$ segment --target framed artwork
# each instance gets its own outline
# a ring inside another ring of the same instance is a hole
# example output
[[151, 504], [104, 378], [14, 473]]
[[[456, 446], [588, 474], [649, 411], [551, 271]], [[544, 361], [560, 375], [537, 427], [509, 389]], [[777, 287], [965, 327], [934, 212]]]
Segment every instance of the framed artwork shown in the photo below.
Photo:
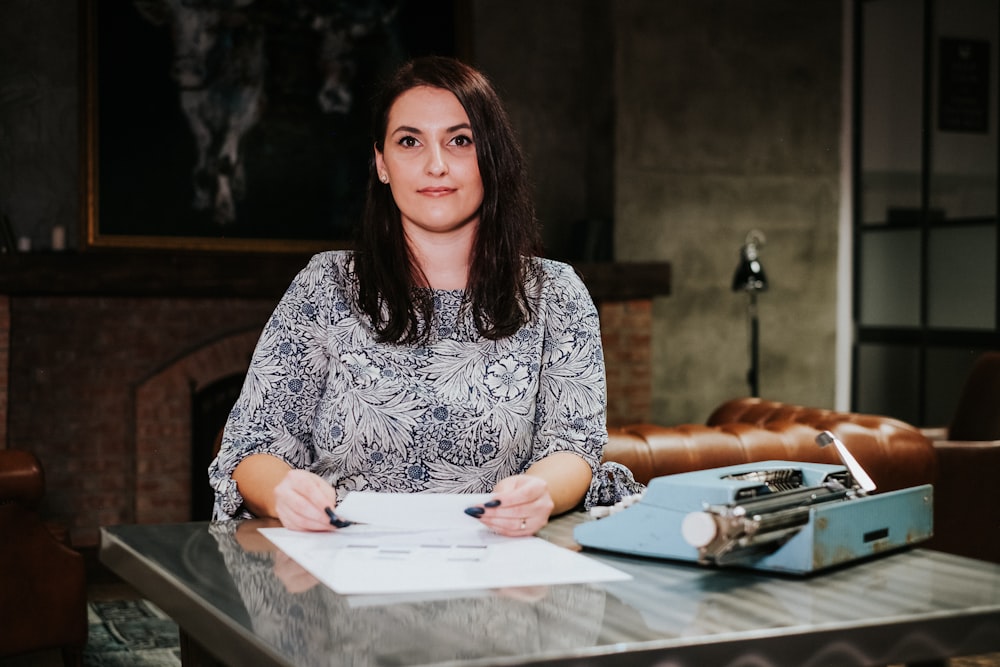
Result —
[[459, 0], [100, 0], [81, 0], [84, 54], [83, 131], [84, 246], [259, 251], [307, 251], [347, 246], [361, 211], [372, 144], [368, 103], [380, 79], [408, 57], [431, 53], [455, 55]]
[[990, 41], [984, 40], [941, 38], [939, 45], [938, 128], [943, 131], [988, 134], [990, 125], [990, 92], [991, 74]]

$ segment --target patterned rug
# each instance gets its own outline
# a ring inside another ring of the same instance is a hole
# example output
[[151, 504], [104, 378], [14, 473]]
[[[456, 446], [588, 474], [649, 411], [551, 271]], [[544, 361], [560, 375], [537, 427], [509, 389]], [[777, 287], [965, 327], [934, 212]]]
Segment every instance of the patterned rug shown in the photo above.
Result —
[[88, 641], [83, 658], [84, 667], [181, 667], [181, 661], [177, 626], [165, 613], [148, 600], [125, 600], [92, 601], [88, 603], [89, 629]]

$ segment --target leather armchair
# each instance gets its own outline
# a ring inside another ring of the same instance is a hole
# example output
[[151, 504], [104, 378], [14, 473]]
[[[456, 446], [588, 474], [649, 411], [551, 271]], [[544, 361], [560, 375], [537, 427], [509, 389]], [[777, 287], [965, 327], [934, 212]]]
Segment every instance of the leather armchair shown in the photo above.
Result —
[[996, 490], [996, 481], [1000, 473], [1000, 351], [985, 352], [977, 358], [964, 385], [954, 414], [948, 427], [926, 428], [920, 430], [934, 443], [938, 456], [942, 493], [937, 494], [936, 506], [949, 523], [938, 532], [934, 540], [934, 548], [1000, 563], [1000, 512], [996, 509], [1000, 504]]
[[56, 539], [39, 516], [37, 509], [45, 490], [43, 469], [37, 458], [26, 450], [0, 450], [0, 538], [4, 543], [0, 553], [0, 656], [13, 656], [56, 648], [61, 649], [64, 665], [80, 666], [87, 636], [86, 579], [84, 557]]
[[[970, 494], [987, 494], [999, 467], [978, 467], [986, 462], [977, 459], [976, 452], [944, 452], [914, 426], [889, 417], [820, 409], [753, 398], [739, 398], [721, 404], [704, 424], [669, 426], [638, 424], [609, 430], [609, 441], [604, 454], [605, 460], [616, 461], [630, 468], [638, 481], [645, 483], [656, 476], [743, 463], [771, 460], [841, 463], [832, 447], [820, 448], [815, 442], [816, 435], [825, 429], [835, 433], [874, 480], [880, 493], [927, 483], [935, 485], [934, 538], [921, 546], [1000, 563], [1000, 503], [968, 505]], [[977, 529], [968, 530], [970, 521], [979, 524]]]

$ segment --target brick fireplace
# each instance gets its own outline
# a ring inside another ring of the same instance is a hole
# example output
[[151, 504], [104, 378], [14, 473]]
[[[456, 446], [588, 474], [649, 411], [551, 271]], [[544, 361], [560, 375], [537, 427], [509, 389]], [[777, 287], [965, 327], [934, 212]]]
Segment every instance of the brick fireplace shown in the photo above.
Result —
[[[245, 372], [260, 328], [230, 335], [208, 343], [166, 366], [135, 389], [135, 522], [184, 521], [192, 518], [191, 487], [193, 482], [192, 459], [195, 447], [210, 448], [213, 440], [205, 438], [200, 442], [194, 437], [192, 398], [210, 384]], [[164, 456], [163, 452], [174, 452], [176, 456]]]
[[[74, 546], [95, 546], [101, 525], [188, 521], [192, 515], [192, 397], [215, 382], [243, 374], [260, 331], [280, 295], [306, 258], [295, 256], [205, 256], [83, 254], [0, 257], [4, 270], [0, 276], [0, 446], [33, 450], [46, 470], [47, 491], [42, 512], [67, 526]], [[651, 297], [669, 291], [669, 266], [661, 265], [599, 265], [579, 267], [600, 308], [608, 380], [610, 426], [649, 419], [651, 384]]]

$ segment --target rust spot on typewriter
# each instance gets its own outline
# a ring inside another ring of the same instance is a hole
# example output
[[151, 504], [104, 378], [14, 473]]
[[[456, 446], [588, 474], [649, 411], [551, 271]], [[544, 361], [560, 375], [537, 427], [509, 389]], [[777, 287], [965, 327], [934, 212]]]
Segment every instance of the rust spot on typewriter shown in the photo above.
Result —
[[818, 570], [855, 560], [859, 557], [859, 554], [846, 547], [837, 547], [832, 554], [828, 555], [816, 545], [813, 551], [813, 569]]

